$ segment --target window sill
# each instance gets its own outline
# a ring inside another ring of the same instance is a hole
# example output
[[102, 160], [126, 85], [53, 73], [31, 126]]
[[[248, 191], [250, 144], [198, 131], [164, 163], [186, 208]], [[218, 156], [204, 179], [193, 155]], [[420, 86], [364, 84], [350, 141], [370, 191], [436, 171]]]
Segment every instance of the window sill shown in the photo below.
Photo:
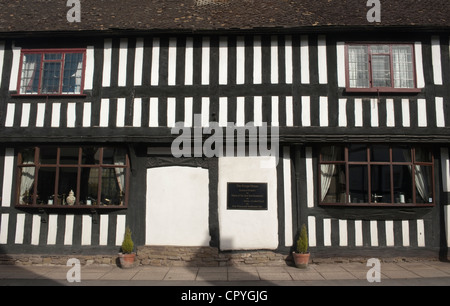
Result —
[[87, 96], [86, 94], [12, 94], [9, 96], [13, 97], [28, 98], [38, 97], [42, 98], [43, 97], [60, 97], [58, 98], [65, 97], [78, 97], [83, 98]]
[[320, 203], [319, 206], [326, 207], [379, 207], [395, 208], [416, 207], [433, 207], [436, 205], [433, 203], [424, 203], [420, 204], [404, 203], [394, 203], [396, 204], [388, 203]]
[[422, 90], [418, 88], [352, 88], [346, 87], [344, 92], [351, 93], [405, 93], [416, 94], [421, 92]]
[[25, 208], [36, 209], [62, 209], [66, 210], [77, 209], [101, 210], [116, 209], [126, 209], [129, 207], [126, 205], [85, 205], [87, 204], [79, 205], [59, 205], [37, 204], [35, 205], [31, 204], [18, 204], [14, 206], [21, 209]]

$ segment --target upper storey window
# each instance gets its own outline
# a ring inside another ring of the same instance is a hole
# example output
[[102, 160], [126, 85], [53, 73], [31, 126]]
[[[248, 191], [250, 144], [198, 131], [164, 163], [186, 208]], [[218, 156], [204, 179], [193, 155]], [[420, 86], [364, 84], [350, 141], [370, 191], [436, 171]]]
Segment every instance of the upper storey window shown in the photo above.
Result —
[[85, 49], [72, 49], [70, 50], [23, 50], [21, 61], [21, 76], [19, 82], [18, 93], [26, 95], [75, 95], [82, 94], [82, 82], [84, 75]]
[[418, 91], [416, 87], [413, 46], [408, 44], [349, 44], [347, 47], [347, 90], [350, 91], [405, 91], [413, 92]]

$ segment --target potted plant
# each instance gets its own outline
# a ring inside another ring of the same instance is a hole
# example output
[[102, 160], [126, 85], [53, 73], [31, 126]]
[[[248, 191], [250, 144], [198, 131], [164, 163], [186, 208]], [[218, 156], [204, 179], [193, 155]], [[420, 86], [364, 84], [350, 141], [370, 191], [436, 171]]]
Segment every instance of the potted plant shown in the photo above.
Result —
[[310, 254], [308, 251], [308, 239], [306, 226], [307, 225], [303, 224], [296, 244], [296, 249], [293, 253], [292, 255], [294, 260], [295, 266], [298, 268], [307, 268], [309, 260]]
[[126, 228], [123, 243], [122, 241], [121, 251], [119, 254], [120, 266], [123, 268], [130, 268], [134, 266], [134, 263], [136, 254], [137, 253], [133, 252], [134, 246], [134, 242], [132, 241], [130, 228], [127, 226]]

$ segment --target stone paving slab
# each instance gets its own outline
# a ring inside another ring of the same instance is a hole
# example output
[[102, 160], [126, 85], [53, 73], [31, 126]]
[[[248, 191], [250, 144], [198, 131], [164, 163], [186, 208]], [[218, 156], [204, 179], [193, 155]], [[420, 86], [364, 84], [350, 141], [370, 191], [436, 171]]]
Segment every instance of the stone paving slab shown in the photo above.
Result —
[[[367, 281], [367, 273], [372, 267], [362, 263], [340, 263], [336, 264], [328, 263], [326, 264], [311, 264], [305, 269], [300, 269], [290, 266], [267, 267], [247, 266], [217, 267], [167, 267], [139, 266], [128, 269], [122, 269], [116, 266], [106, 265], [89, 265], [81, 267], [81, 279], [93, 281], [152, 281], [176, 283], [186, 281], [200, 283], [204, 282], [214, 284], [223, 282], [250, 281], [273, 282], [283, 282], [287, 283], [295, 281], [313, 282], [324, 281], [363, 281]], [[381, 263], [381, 281], [386, 280], [437, 279], [448, 279], [450, 284], [450, 263], [446, 262], [431, 261], [424, 262]], [[59, 266], [16, 266], [0, 265], [0, 280], [8, 281], [24, 279], [35, 280], [54, 280], [60, 282], [66, 281], [68, 271], [73, 267]]]

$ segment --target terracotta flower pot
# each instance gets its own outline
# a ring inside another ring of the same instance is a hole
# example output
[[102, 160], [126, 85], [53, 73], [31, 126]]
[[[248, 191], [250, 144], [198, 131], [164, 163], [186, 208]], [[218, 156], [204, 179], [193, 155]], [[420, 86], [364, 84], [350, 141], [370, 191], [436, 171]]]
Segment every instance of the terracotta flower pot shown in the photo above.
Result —
[[132, 268], [134, 265], [136, 253], [127, 254], [119, 253], [120, 266], [123, 268]]
[[296, 268], [307, 268], [309, 262], [310, 254], [311, 253], [304, 253], [304, 254], [293, 252], [292, 254]]

